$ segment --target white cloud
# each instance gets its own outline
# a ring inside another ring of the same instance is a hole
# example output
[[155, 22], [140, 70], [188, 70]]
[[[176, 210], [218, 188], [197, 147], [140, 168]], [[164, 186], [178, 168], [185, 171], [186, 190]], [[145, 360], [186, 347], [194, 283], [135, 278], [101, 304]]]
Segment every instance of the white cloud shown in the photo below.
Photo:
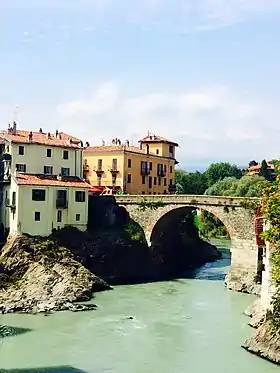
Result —
[[109, 83], [100, 86], [89, 98], [75, 100], [59, 105], [58, 111], [61, 118], [58, 122], [63, 123], [67, 118], [67, 128], [93, 144], [100, 144], [102, 138], [110, 141], [111, 138], [118, 136], [123, 140], [130, 139], [133, 133], [135, 139], [145, 135], [148, 130], [176, 141], [180, 144], [179, 156], [184, 164], [188, 164], [188, 160], [199, 162], [199, 159], [227, 159], [245, 162], [250, 158], [277, 157], [278, 144], [275, 137], [280, 117], [280, 109], [275, 105], [270, 104], [224, 86], [215, 86], [170, 93], [166, 92], [157, 92], [144, 94], [136, 96], [124, 96], [117, 84]]

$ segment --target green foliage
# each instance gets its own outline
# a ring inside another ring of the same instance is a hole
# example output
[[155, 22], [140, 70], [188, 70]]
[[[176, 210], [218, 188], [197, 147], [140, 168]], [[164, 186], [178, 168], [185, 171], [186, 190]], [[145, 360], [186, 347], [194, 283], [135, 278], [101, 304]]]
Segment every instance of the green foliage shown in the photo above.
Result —
[[202, 211], [200, 215], [199, 216], [199, 233], [202, 238], [210, 239], [216, 237], [224, 237], [229, 238], [229, 235], [226, 228], [218, 218], [217, 218], [212, 214], [206, 211]]
[[238, 179], [234, 177], [228, 177], [224, 179], [219, 181], [212, 186], [206, 190], [205, 194], [210, 195], [230, 196], [243, 197], [257, 197], [261, 195], [263, 188], [267, 186], [268, 182], [262, 177], [258, 175], [253, 175], [251, 176], [243, 176], [242, 178]]
[[143, 231], [139, 224], [138, 224], [134, 221], [130, 219], [127, 223], [126, 223], [124, 228], [130, 239], [134, 241], [139, 241], [143, 243], [145, 243], [146, 239]]
[[274, 326], [280, 331], [280, 176], [277, 176], [276, 180], [268, 185], [264, 190], [262, 196], [262, 210], [265, 218], [271, 224], [268, 230], [263, 233], [263, 238], [271, 243], [275, 250], [271, 253], [272, 279], [277, 289], [276, 293], [273, 299], [273, 308], [272, 321]]
[[235, 165], [226, 162], [223, 162], [219, 163], [215, 163], [211, 164], [209, 168], [205, 171], [204, 175], [206, 178], [208, 187], [212, 186], [213, 185], [217, 182], [227, 177], [233, 177], [238, 179], [242, 177], [242, 171]]
[[175, 173], [175, 181], [177, 188], [178, 193], [181, 194], [189, 194], [200, 195], [204, 193], [207, 187], [207, 181], [204, 175], [199, 172], [198, 171], [189, 173], [182, 170], [176, 170]]
[[151, 209], [154, 210], [164, 206], [166, 205], [161, 201], [148, 201], [147, 199], [143, 198], [139, 204], [139, 206], [138, 204], [139, 209], [143, 211], [147, 209]]
[[269, 170], [268, 167], [266, 160], [263, 160], [261, 164], [261, 168], [259, 174], [259, 175], [263, 177], [267, 180], [271, 180], [271, 175]]

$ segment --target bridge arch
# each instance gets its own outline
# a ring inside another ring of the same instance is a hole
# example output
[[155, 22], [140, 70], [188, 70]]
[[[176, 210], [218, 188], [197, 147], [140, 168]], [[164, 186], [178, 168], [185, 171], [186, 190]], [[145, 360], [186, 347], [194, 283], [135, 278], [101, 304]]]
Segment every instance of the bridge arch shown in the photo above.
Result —
[[193, 205], [184, 205], [186, 206], [178, 205], [168, 205], [162, 208], [161, 208], [159, 212], [152, 218], [146, 228], [145, 233], [148, 244], [151, 244], [156, 233], [156, 228], [160, 223], [164, 228], [164, 222], [165, 218], [167, 224], [169, 214], [171, 219], [177, 214], [182, 217], [188, 213], [194, 210], [205, 211], [216, 217], [225, 227], [231, 239], [235, 236], [234, 228], [230, 222], [227, 218], [225, 214], [221, 214], [214, 209], [209, 206], [200, 207]]

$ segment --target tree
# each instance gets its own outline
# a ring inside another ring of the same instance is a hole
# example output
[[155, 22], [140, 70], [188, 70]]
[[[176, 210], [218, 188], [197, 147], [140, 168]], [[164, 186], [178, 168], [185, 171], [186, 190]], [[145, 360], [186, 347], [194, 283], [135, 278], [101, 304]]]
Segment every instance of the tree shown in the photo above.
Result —
[[223, 179], [227, 177], [234, 177], [238, 179], [242, 177], [242, 171], [235, 165], [226, 162], [222, 162], [220, 163], [215, 163], [211, 164], [209, 168], [205, 171], [204, 176], [206, 177], [208, 186], [209, 187], [213, 185], [218, 181]]
[[228, 177], [224, 179], [219, 181], [206, 190], [204, 194], [211, 195], [231, 196], [242, 197], [256, 197], [261, 195], [263, 188], [267, 187], [267, 182], [265, 178], [258, 175], [247, 176], [247, 175], [239, 179], [232, 177]]
[[178, 193], [181, 194], [192, 194], [199, 195], [204, 194], [205, 191], [207, 187], [207, 181], [204, 175], [197, 171], [192, 173], [186, 172], [183, 170], [176, 170], [175, 173], [175, 180], [177, 188]]
[[267, 180], [271, 180], [271, 174], [269, 168], [268, 170], [268, 166], [266, 160], [263, 160], [261, 164], [261, 168], [259, 174], [259, 175], [263, 177]]

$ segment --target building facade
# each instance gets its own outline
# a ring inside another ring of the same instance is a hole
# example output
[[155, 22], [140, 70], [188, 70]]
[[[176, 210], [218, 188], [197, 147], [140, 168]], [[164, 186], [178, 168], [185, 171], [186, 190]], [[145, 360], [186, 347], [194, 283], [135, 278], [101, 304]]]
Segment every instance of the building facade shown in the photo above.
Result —
[[155, 135], [150, 135], [139, 141], [139, 147], [130, 146], [128, 142], [122, 144], [120, 140], [116, 139], [109, 145], [86, 147], [84, 151], [84, 178], [94, 187], [100, 187], [117, 190], [119, 189], [129, 194], [166, 194], [175, 192], [175, 166], [177, 162], [175, 156], [175, 150], [178, 144]]
[[7, 233], [27, 233], [31, 235], [47, 236], [52, 233], [53, 229], [59, 229], [69, 225], [74, 226], [81, 230], [86, 230], [88, 215], [88, 190], [90, 186], [82, 179], [83, 169], [83, 143], [79, 140], [62, 132], [46, 133], [41, 129], [37, 132], [18, 130], [15, 122], [8, 130], [0, 133], [1, 141], [0, 145], [2, 158], [1, 167], [1, 216], [2, 228]]

